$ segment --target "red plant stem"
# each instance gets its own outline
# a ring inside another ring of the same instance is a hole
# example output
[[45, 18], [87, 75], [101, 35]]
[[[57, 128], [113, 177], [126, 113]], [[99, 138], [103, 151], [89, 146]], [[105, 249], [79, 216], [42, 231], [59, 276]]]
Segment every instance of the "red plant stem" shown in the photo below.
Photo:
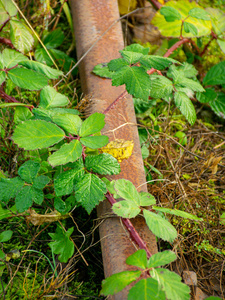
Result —
[[154, 7], [154, 8], [159, 10], [161, 7], [163, 5], [156, 0], [149, 0], [149, 1]]
[[8, 46], [13, 49], [15, 49], [11, 41], [12, 40], [10, 40], [6, 38], [0, 37], [0, 43], [4, 44]]
[[181, 40], [176, 43], [169, 49], [167, 51], [164, 55], [164, 57], [169, 57], [173, 52], [174, 51], [180, 46], [185, 43], [189, 42], [190, 40], [187, 38], [185, 38]]
[[5, 26], [10, 20], [10, 18], [8, 19], [4, 22], [0, 28], [0, 33], [2, 30]]
[[212, 30], [211, 35], [212, 35], [210, 40], [205, 46], [203, 50], [200, 54], [200, 56], [203, 56], [208, 48], [208, 47], [213, 40], [216, 39], [217, 39], [217, 36], [216, 35]]
[[114, 100], [104, 111], [103, 114], [105, 114], [115, 106], [118, 101], [125, 97], [128, 93], [126, 90]]
[[8, 103], [19, 103], [19, 101], [17, 101], [14, 97], [10, 96], [4, 92], [2, 88], [0, 88], [0, 97], [1, 97]]
[[[130, 234], [131, 239], [138, 245], [140, 249], [144, 249], [145, 250], [147, 254], [147, 258], [150, 258], [152, 255], [148, 249], [145, 243], [138, 233], [133, 225], [129, 219], [125, 218], [121, 218], [122, 221], [124, 225], [127, 229]], [[105, 195], [111, 205], [113, 206], [113, 204], [117, 203], [117, 202], [109, 191], [108, 191], [106, 195]]]

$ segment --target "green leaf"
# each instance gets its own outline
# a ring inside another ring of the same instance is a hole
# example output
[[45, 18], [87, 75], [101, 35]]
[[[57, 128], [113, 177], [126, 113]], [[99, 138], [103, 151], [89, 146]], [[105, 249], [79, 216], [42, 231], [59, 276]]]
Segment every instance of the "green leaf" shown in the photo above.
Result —
[[29, 69], [36, 71], [37, 73], [45, 75], [47, 78], [52, 79], [57, 79], [58, 77], [63, 75], [63, 72], [59, 70], [51, 68], [51, 67], [46, 66], [46, 65], [36, 61], [27, 60], [29, 61], [25, 61], [19, 62], [19, 65], [21, 65], [26, 68]]
[[14, 198], [24, 185], [24, 181], [19, 178], [20, 177], [16, 177], [11, 179], [5, 178], [1, 178], [0, 183], [0, 192], [1, 190], [0, 196], [0, 200], [6, 203], [11, 199]]
[[21, 148], [23, 148], [26, 150], [31, 150], [47, 148], [61, 141], [65, 137], [65, 133], [56, 125], [42, 120], [28, 120], [28, 121], [20, 123], [16, 128], [12, 137], [13, 141]]
[[199, 221], [203, 220], [202, 219], [197, 217], [196, 216], [186, 212], [176, 209], [165, 208], [163, 207], [153, 206], [152, 208], [157, 211], [160, 211], [165, 213], [169, 213], [169, 214], [178, 216], [189, 219]]
[[55, 123], [66, 131], [72, 134], [78, 135], [79, 131], [80, 128], [82, 124], [82, 120], [81, 119], [78, 115], [68, 114], [57, 114], [52, 117], [53, 122]]
[[44, 175], [43, 175], [36, 177], [33, 182], [33, 186], [34, 188], [42, 190], [49, 182], [50, 180], [50, 178]]
[[120, 165], [117, 160], [116, 158], [115, 158], [111, 155], [107, 153], [101, 153], [103, 154], [95, 155], [91, 155], [86, 157], [85, 161], [85, 165], [86, 169], [92, 172], [97, 173], [103, 175], [112, 175], [119, 174], [121, 169], [120, 170]]
[[64, 35], [63, 31], [59, 28], [58, 29], [51, 31], [46, 34], [43, 39], [43, 42], [47, 49], [51, 49], [59, 47], [63, 42], [65, 36]]
[[176, 229], [167, 221], [161, 217], [157, 214], [144, 209], [143, 211], [144, 217], [149, 228], [156, 236], [161, 238], [170, 242], [173, 242], [177, 235]]
[[2, 52], [2, 57], [4, 65], [7, 68], [11, 68], [17, 65], [19, 62], [28, 60], [28, 58], [19, 52], [15, 50], [6, 48]]
[[14, 215], [15, 213], [16, 215], [16, 207], [15, 205], [13, 206], [8, 209], [4, 209], [0, 203], [0, 220], [2, 220], [2, 219], [10, 217]]
[[6, 72], [4, 71], [0, 71], [0, 85], [5, 81], [6, 77]]
[[181, 282], [181, 280], [180, 276], [175, 273], [163, 268], [158, 268], [151, 271], [150, 272], [152, 278], [157, 280], [160, 286], [162, 286], [163, 290], [165, 292], [167, 300], [189, 300], [190, 298], [190, 289], [188, 286]]
[[149, 268], [153, 268], [165, 265], [170, 263], [177, 259], [177, 257], [175, 253], [169, 250], [165, 250], [167, 251], [159, 252], [151, 256], [148, 261], [147, 267]]
[[80, 138], [80, 141], [83, 145], [92, 149], [97, 149], [102, 147], [108, 144], [109, 140], [108, 136], [103, 135], [101, 136], [91, 136]]
[[149, 47], [145, 47], [139, 44], [132, 44], [128, 46], [127, 46], [122, 50], [125, 51], [129, 51], [138, 53], [142, 53], [143, 55], [147, 55], [149, 53], [150, 49]]
[[205, 91], [201, 84], [198, 82], [188, 78], [184, 77], [177, 77], [175, 81], [175, 88], [177, 84], [178, 85], [185, 87], [186, 87], [194, 91], [200, 92], [204, 92]]
[[74, 252], [74, 245], [72, 241], [70, 240], [70, 236], [72, 233], [74, 229], [73, 227], [70, 228], [66, 231], [65, 231], [60, 227], [58, 226], [55, 233], [49, 233], [49, 234], [53, 241], [48, 244], [49, 246], [52, 250], [54, 254], [59, 254], [59, 256], [58, 258], [60, 262], [64, 262], [65, 264], [67, 262], [69, 258], [71, 258]]
[[172, 93], [173, 89], [173, 86], [172, 81], [163, 76], [155, 75], [151, 77], [151, 83], [152, 81], [151, 87], [150, 96], [154, 98], [162, 98], [166, 96], [171, 93]]
[[66, 208], [66, 204], [61, 198], [57, 197], [55, 197], [54, 202], [54, 207], [58, 212], [62, 213], [64, 212]]
[[108, 67], [110, 71], [117, 71], [123, 67], [129, 65], [129, 61], [128, 63], [125, 59], [121, 58], [116, 59], [112, 60], [108, 63]]
[[73, 109], [55, 108], [43, 109], [45, 108], [34, 108], [32, 111], [35, 117], [35, 119], [39, 119], [44, 120], [48, 122], [49, 121], [54, 122], [52, 121], [53, 117], [53, 116], [61, 114], [66, 114], [68, 113], [74, 115], [78, 115], [79, 113], [77, 110]]
[[48, 85], [48, 79], [44, 76], [32, 70], [30, 70], [26, 69], [22, 67], [20, 68], [11, 69], [8, 73], [9, 78], [18, 86], [25, 89], [32, 90], [39, 90]]
[[125, 84], [128, 92], [130, 94], [137, 98], [140, 98], [144, 100], [148, 100], [149, 94], [150, 93], [151, 81], [149, 75], [145, 72], [144, 68], [135, 66], [133, 67], [125, 66], [113, 75], [112, 80], [112, 85], [115, 86], [119, 86]]
[[141, 192], [139, 193], [140, 201], [140, 206], [147, 206], [151, 205], [156, 204], [156, 201], [154, 196], [146, 192]]
[[120, 197], [126, 200], [131, 201], [137, 205], [138, 207], [140, 204], [140, 197], [138, 192], [137, 191], [135, 186], [128, 180], [122, 179], [118, 179], [115, 183], [114, 187]]
[[[74, 58], [69, 57], [67, 54], [59, 50], [55, 49], [50, 49], [49, 52], [55, 60], [59, 67], [63, 69], [66, 73], [67, 72], [74, 66], [76, 62]], [[78, 68], [76, 68], [72, 71], [72, 75], [76, 75], [78, 71]]]
[[140, 277], [141, 273], [141, 271], [125, 271], [118, 273], [114, 274], [111, 276], [102, 281], [102, 288], [100, 292], [101, 295], [105, 295], [105, 296], [109, 295], [113, 295], [119, 292], [125, 288], [128, 285]]
[[180, 66], [175, 67], [180, 71], [182, 71], [185, 77], [188, 78], [196, 78], [196, 76], [198, 73], [198, 72], [194, 66], [193, 65], [186, 62], [185, 62]]
[[1, 232], [0, 235], [0, 243], [6, 242], [10, 240], [12, 236], [13, 232], [14, 231], [8, 230]]
[[[141, 53], [134, 52], [128, 51], [123, 50], [121, 51], [120, 52], [124, 59], [125, 58], [129, 63], [130, 64], [134, 64], [138, 62], [141, 58], [144, 55]], [[128, 64], [123, 64], [126, 65]]]
[[21, 178], [28, 183], [33, 183], [34, 179], [37, 175], [40, 169], [40, 163], [35, 161], [29, 160], [30, 161], [26, 161], [18, 170], [18, 173]]
[[30, 110], [26, 107], [16, 107], [15, 110], [14, 116], [14, 120], [15, 124], [17, 124], [23, 121], [29, 120], [33, 115]]
[[209, 103], [210, 101], [214, 101], [216, 99], [217, 95], [217, 94], [214, 89], [208, 88], [207, 89], [206, 87], [205, 92], [200, 92], [196, 93], [196, 97], [199, 102], [204, 103]]
[[80, 203], [86, 210], [87, 211], [89, 215], [90, 214], [94, 207], [99, 204], [99, 202], [103, 200], [104, 199], [104, 195], [107, 191], [105, 183], [95, 175], [88, 173], [90, 174], [85, 174], [79, 181], [75, 183], [75, 193], [76, 201]]
[[225, 94], [223, 93], [219, 93], [216, 99], [214, 99], [210, 100], [209, 104], [212, 110], [220, 117], [224, 119], [225, 119]]
[[196, 114], [195, 109], [193, 104], [186, 94], [183, 92], [175, 92], [174, 96], [174, 100], [175, 104], [180, 110], [181, 112], [185, 117], [192, 126], [195, 123], [196, 119]]
[[139, 299], [144, 300], [165, 300], [165, 293], [162, 291], [161, 291], [157, 281], [151, 278], [146, 278], [148, 279], [142, 279], [135, 284], [129, 291], [128, 298], [126, 299], [131, 300], [135, 300]]
[[129, 256], [126, 260], [126, 264], [138, 267], [142, 269], [146, 269], [147, 267], [147, 258], [146, 251], [142, 249], [135, 252], [135, 253]]
[[15, 201], [16, 207], [19, 213], [21, 213], [27, 210], [31, 207], [33, 202], [32, 199], [31, 186], [24, 186], [19, 192], [16, 196]]
[[96, 75], [98, 75], [98, 76], [110, 79], [112, 78], [114, 72], [112, 72], [110, 71], [107, 63], [102, 63], [100, 64], [99, 64], [94, 67], [92, 72]]
[[42, 190], [34, 188], [33, 186], [30, 191], [32, 199], [32, 202], [33, 200], [36, 204], [41, 205], [44, 199], [44, 194]]
[[183, 24], [184, 31], [187, 33], [193, 33], [191, 34], [196, 35], [198, 34], [198, 30], [197, 29], [194, 25], [190, 23], [185, 21]]
[[0, 24], [3, 24], [7, 19], [8, 21], [9, 16], [15, 16], [17, 13], [17, 9], [16, 7], [11, 0], [0, 0]]
[[[38, 61], [45, 64], [52, 67], [53, 63], [51, 59], [48, 54], [44, 48], [38, 48], [40, 49], [36, 49], [34, 56], [36, 61]], [[51, 50], [49, 50], [49, 51], [51, 55]], [[53, 59], [54, 61], [54, 58]]]
[[24, 106], [33, 107], [32, 105], [16, 102], [12, 102], [14, 103], [2, 103], [0, 104], [0, 108], [6, 108], [11, 107]]
[[27, 26], [23, 23], [22, 22], [15, 19], [11, 19], [10, 22], [10, 39], [15, 48], [24, 54], [28, 53], [32, 48], [34, 43], [34, 39]]
[[85, 120], [82, 124], [79, 134], [80, 137], [85, 137], [87, 136], [98, 132], [102, 130], [105, 125], [105, 120], [104, 122], [105, 116], [105, 115], [101, 113], [94, 113]]
[[84, 175], [84, 166], [82, 160], [75, 161], [73, 169], [65, 171], [57, 176], [54, 181], [54, 188], [56, 195], [56, 196], [60, 196], [67, 195], [72, 193], [74, 189], [75, 182], [80, 180], [79, 179]]
[[207, 73], [203, 80], [203, 84], [206, 85], [220, 85], [225, 84], [225, 61], [223, 61], [219, 63], [211, 68]]
[[115, 180], [112, 180], [110, 181], [106, 178], [104, 177], [100, 179], [106, 184], [107, 191], [108, 190], [112, 195], [113, 193], [114, 198], [117, 199], [121, 197], [116, 193], [116, 192], [114, 188], [115, 182]]
[[82, 147], [81, 143], [77, 140], [72, 140], [68, 145], [67, 143], [61, 146], [61, 148], [57, 151], [52, 154], [48, 159], [49, 163], [54, 167], [58, 165], [63, 165], [69, 162], [73, 162], [75, 161], [81, 156], [82, 152]]
[[141, 210], [138, 205], [133, 202], [125, 200], [121, 201], [120, 201], [114, 204], [113, 205], [112, 209], [115, 214], [121, 217], [126, 218], [133, 218], [137, 216], [141, 211]]
[[[179, 62], [171, 58], [169, 58], [153, 55], [145, 55], [144, 57], [143, 55], [140, 61], [141, 64], [150, 69], [151, 68], [153, 68], [159, 70], [163, 70], [169, 66], [173, 63], [177, 63], [180, 64]], [[161, 77], [163, 77], [162, 75]]]
[[221, 298], [219, 297], [212, 296], [205, 298], [205, 300], [221, 300]]
[[225, 30], [225, 13], [219, 9], [210, 7], [207, 7], [206, 10], [210, 15], [211, 17], [212, 27], [214, 32], [215, 32], [217, 36], [220, 36]]
[[165, 6], [160, 9], [161, 16], [162, 15], [164, 16], [166, 21], [169, 22], [173, 22], [177, 20], [181, 20], [182, 17], [178, 10], [172, 7], [168, 6]]
[[210, 16], [209, 16], [208, 12], [201, 8], [197, 7], [192, 9], [191, 9], [188, 14], [192, 17], [203, 20], [210, 20]]

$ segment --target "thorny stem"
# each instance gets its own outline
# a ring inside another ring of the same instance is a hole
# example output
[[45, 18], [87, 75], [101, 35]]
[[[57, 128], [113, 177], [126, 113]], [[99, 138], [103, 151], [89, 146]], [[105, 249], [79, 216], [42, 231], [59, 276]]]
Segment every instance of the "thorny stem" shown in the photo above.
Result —
[[149, 1], [152, 5], [154, 8], [159, 10], [161, 7], [163, 5], [156, 0], [149, 0]]
[[208, 47], [213, 40], [216, 39], [217, 39], [217, 35], [212, 31], [211, 30], [211, 35], [212, 35], [210, 40], [205, 46], [203, 50], [200, 54], [200, 56], [203, 56], [208, 48]]
[[[133, 225], [129, 219], [125, 218], [121, 218], [122, 221], [124, 225], [127, 229], [130, 234], [131, 239], [138, 245], [140, 249], [144, 249], [145, 250], [147, 254], [147, 258], [150, 258], [152, 255], [148, 249], [145, 243], [138, 233]], [[111, 205], [116, 204], [114, 203], [118, 203], [117, 202], [109, 191], [108, 191], [105, 196], [107, 198]]]
[[105, 114], [110, 110], [116, 105], [118, 101], [125, 97], [128, 93], [126, 90], [114, 100], [103, 112], [103, 114]]
[[0, 43], [4, 44], [8, 46], [13, 49], [15, 49], [11, 41], [12, 40], [10, 40], [6, 38], [0, 37]]

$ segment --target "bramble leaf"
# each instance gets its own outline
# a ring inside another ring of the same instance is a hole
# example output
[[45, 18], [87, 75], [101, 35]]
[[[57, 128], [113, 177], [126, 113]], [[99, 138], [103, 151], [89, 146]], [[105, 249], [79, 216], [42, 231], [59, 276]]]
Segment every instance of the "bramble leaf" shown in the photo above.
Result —
[[175, 92], [174, 97], [174, 101], [176, 106], [179, 108], [181, 112], [185, 117], [192, 126], [195, 123], [196, 119], [196, 114], [194, 106], [192, 102], [184, 92]]
[[108, 64], [109, 70], [115, 72], [113, 71], [118, 71], [120, 69], [125, 66], [128, 66], [129, 64], [129, 62], [122, 58], [118, 58], [118, 59], [111, 60]]
[[163, 76], [157, 75], [153, 75], [155, 76], [151, 76], [151, 80], [152, 84], [151, 87], [150, 96], [154, 98], [162, 98], [166, 96], [171, 93], [172, 93], [173, 89], [173, 86], [172, 81]]
[[141, 211], [141, 210], [138, 205], [133, 202], [125, 200], [121, 201], [120, 201], [114, 204], [113, 203], [112, 209], [115, 214], [121, 217], [126, 218], [133, 218], [137, 216]]
[[26, 61], [20, 62], [17, 64], [21, 65], [26, 68], [29, 69], [36, 71], [37, 73], [45, 75], [47, 78], [52, 79], [57, 79], [58, 77], [63, 75], [63, 72], [59, 70], [51, 68], [51, 67], [46, 66], [46, 65], [36, 61], [27, 60], [29, 61]]
[[24, 186], [18, 193], [16, 196], [15, 201], [16, 207], [19, 213], [21, 213], [25, 211], [31, 207], [33, 202], [32, 198], [32, 194], [31, 191], [32, 187], [30, 186]]
[[102, 288], [100, 292], [100, 294], [105, 295], [113, 295], [119, 292], [125, 288], [128, 285], [140, 277], [141, 273], [141, 271], [125, 271], [118, 273], [114, 274], [102, 281]]
[[135, 67], [124, 66], [117, 72], [113, 75], [112, 80], [112, 85], [115, 86], [119, 86], [125, 84], [128, 92], [130, 94], [137, 98], [142, 98], [140, 99], [148, 100], [149, 94], [150, 93], [151, 81], [149, 76], [144, 69], [145, 68], [134, 66]]
[[104, 199], [104, 195], [107, 191], [105, 183], [95, 175], [90, 173], [89, 173], [80, 178], [78, 182], [75, 182], [75, 193], [76, 201], [80, 203], [86, 210], [89, 214], [90, 214], [94, 207], [99, 204], [99, 202], [103, 200]]
[[49, 182], [50, 180], [50, 178], [44, 175], [39, 175], [41, 176], [36, 177], [33, 182], [33, 185], [32, 185], [34, 188], [42, 190]]
[[51, 49], [59, 47], [62, 43], [65, 37], [63, 31], [59, 28], [56, 29], [52, 31], [50, 31], [44, 36], [43, 41], [43, 42], [47, 49]]
[[[142, 53], [133, 52], [124, 50], [120, 51], [120, 52], [124, 59], [129, 62], [129, 64], [134, 64], [138, 62], [143, 55]], [[123, 64], [126, 65], [127, 65], [127, 64]]]
[[196, 93], [196, 97], [199, 102], [204, 103], [209, 103], [210, 101], [214, 101], [215, 98], [216, 100], [217, 94], [214, 89], [210, 88], [206, 88], [205, 91], [206, 92], [200, 92]]
[[140, 53], [144, 55], [147, 55], [148, 54], [150, 49], [149, 47], [145, 47], [139, 44], [132, 44], [127, 46], [120, 52], [124, 51], [129, 52], [127, 51], [133, 52]]
[[198, 34], [198, 30], [197, 29], [194, 25], [190, 23], [185, 21], [183, 24], [184, 31], [187, 33], [193, 33], [191, 34], [196, 35]]
[[151, 205], [156, 204], [156, 201], [154, 196], [146, 192], [141, 192], [139, 193], [140, 201], [140, 206], [147, 206]]
[[208, 12], [201, 8], [197, 7], [192, 9], [191, 9], [188, 14], [192, 17], [203, 20], [210, 20], [210, 16], [209, 16]]
[[209, 103], [210, 106], [213, 111], [220, 117], [224, 119], [225, 119], [225, 94], [223, 93], [218, 93], [217, 98], [215, 99], [211, 99]]
[[152, 278], [158, 281], [159, 285], [162, 286], [164, 292], [165, 292], [167, 300], [175, 300], [173, 299], [180, 300], [189, 300], [190, 298], [190, 289], [188, 286], [181, 282], [181, 279], [179, 275], [166, 269], [161, 268], [157, 268], [150, 271], [150, 273]]
[[9, 18], [9, 16], [15, 16], [17, 14], [17, 10], [15, 6], [11, 0], [1, 0], [0, 3], [0, 13], [1, 17], [0, 20], [0, 24], [2, 24], [6, 22]]
[[169, 58], [153, 55], [144, 55], [146, 56], [142, 56], [141, 60], [140, 58], [140, 63], [146, 67], [150, 69], [151, 68], [153, 68], [159, 70], [163, 70], [173, 63], [177, 63], [180, 64], [179, 62], [171, 58]]
[[7, 218], [14, 215], [15, 213], [16, 215], [16, 206], [14, 205], [8, 209], [4, 209], [0, 203], [0, 220], [5, 219], [3, 218]]
[[146, 269], [147, 267], [147, 258], [146, 251], [142, 249], [135, 252], [135, 253], [129, 256], [126, 260], [126, 264], [138, 267], [142, 269]]
[[14, 120], [15, 124], [17, 124], [23, 121], [29, 120], [33, 115], [30, 110], [26, 107], [16, 107], [15, 110], [14, 116]]
[[166, 21], [169, 22], [173, 22], [177, 20], [181, 20], [181, 15], [178, 10], [172, 7], [168, 6], [165, 6], [160, 9], [160, 14], [164, 16]]
[[85, 166], [89, 171], [103, 175], [112, 175], [119, 174], [120, 172], [120, 165], [116, 159], [111, 155], [106, 153], [101, 153], [103, 154], [95, 155], [90, 155], [86, 157], [85, 162]]
[[137, 191], [135, 186], [128, 180], [122, 179], [118, 179], [115, 183], [115, 185], [114, 186], [117, 193], [120, 197], [126, 200], [131, 201], [137, 205], [138, 207], [140, 204], [140, 197], [138, 192]]
[[108, 136], [103, 135], [101, 136], [89, 136], [80, 138], [80, 141], [83, 145], [92, 149], [96, 149], [100, 148], [104, 146], [108, 143], [109, 139]]
[[37, 189], [32, 186], [31, 190], [30, 191], [32, 199], [32, 201], [33, 201], [39, 205], [41, 205], [44, 199], [44, 194], [42, 190], [38, 189]]
[[77, 140], [72, 140], [68, 145], [67, 143], [62, 145], [60, 149], [52, 154], [48, 159], [49, 163], [54, 167], [59, 165], [63, 165], [69, 162], [73, 162], [75, 161], [81, 156], [82, 152], [82, 147], [81, 143]]
[[26, 161], [18, 170], [18, 173], [21, 178], [28, 183], [33, 183], [34, 179], [37, 175], [39, 170], [40, 170], [40, 163], [35, 161], [29, 160], [30, 161]]
[[60, 227], [58, 226], [55, 233], [49, 233], [49, 234], [53, 241], [48, 244], [49, 246], [55, 254], [59, 254], [59, 256], [58, 258], [60, 262], [64, 262], [65, 264], [67, 262], [69, 258], [71, 258], [74, 252], [74, 245], [72, 241], [70, 240], [70, 236], [72, 233], [74, 229], [73, 227], [70, 228], [66, 231], [65, 231]]
[[6, 242], [11, 239], [13, 232], [14, 231], [8, 230], [1, 232], [0, 235], [0, 243], [2, 243]]
[[110, 71], [109, 68], [108, 64], [106, 63], [103, 63], [96, 65], [93, 69], [92, 71], [94, 74], [99, 76], [102, 77], [110, 79], [112, 78], [114, 72]]
[[11, 179], [5, 178], [1, 178], [0, 183], [0, 192], [1, 190], [0, 197], [0, 201], [5, 202], [3, 203], [8, 203], [9, 200], [15, 197], [24, 185], [24, 181], [19, 178], [20, 177], [15, 177]]
[[157, 214], [144, 209], [143, 211], [144, 217], [149, 228], [156, 236], [161, 238], [170, 242], [173, 242], [177, 235], [176, 229], [167, 221]]
[[90, 116], [82, 123], [79, 134], [80, 137], [85, 137], [98, 132], [102, 130], [105, 125], [105, 120], [104, 122], [105, 116], [105, 115], [101, 113], [95, 113]]
[[2, 51], [2, 55], [3, 63], [6, 68], [10, 68], [16, 66], [19, 62], [28, 60], [28, 57], [27, 57], [21, 53], [13, 49], [10, 49], [6, 48]]
[[169, 250], [165, 250], [167, 251], [159, 252], [151, 256], [148, 261], [147, 266], [149, 268], [154, 268], [156, 267], [165, 265], [170, 263], [177, 259], [176, 254], [173, 252]]
[[82, 120], [81, 119], [78, 115], [68, 114], [54, 114], [52, 118], [53, 122], [55, 123], [66, 131], [72, 134], [78, 135], [79, 130], [82, 124]]
[[207, 73], [203, 80], [203, 84], [206, 85], [218, 85], [225, 84], [225, 61], [223, 61], [213, 66]]
[[54, 124], [47, 122], [43, 120], [29, 120], [19, 124], [16, 128], [12, 137], [13, 141], [21, 148], [23, 148], [26, 150], [30, 150], [41, 149], [49, 147], [59, 142], [64, 138], [65, 134], [59, 127]]
[[157, 211], [161, 211], [165, 213], [167, 213], [178, 216], [189, 219], [199, 221], [203, 220], [202, 219], [197, 217], [197, 216], [191, 214], [177, 209], [164, 208], [164, 207], [153, 206], [152, 208]]

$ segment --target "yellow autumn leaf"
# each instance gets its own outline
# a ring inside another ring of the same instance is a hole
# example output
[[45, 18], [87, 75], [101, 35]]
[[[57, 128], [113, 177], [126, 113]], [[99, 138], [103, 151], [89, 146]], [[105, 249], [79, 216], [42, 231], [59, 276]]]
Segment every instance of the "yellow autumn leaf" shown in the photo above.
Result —
[[127, 14], [127, 13], [132, 11], [136, 8], [137, 4], [137, 0], [118, 0], [119, 10], [120, 14], [122, 15]]
[[133, 141], [126, 141], [122, 139], [117, 139], [113, 141], [112, 141], [105, 146], [99, 149], [100, 152], [103, 153], [108, 153], [110, 154], [118, 160], [118, 162], [122, 162], [121, 161], [130, 157], [132, 153], [134, 145]]

